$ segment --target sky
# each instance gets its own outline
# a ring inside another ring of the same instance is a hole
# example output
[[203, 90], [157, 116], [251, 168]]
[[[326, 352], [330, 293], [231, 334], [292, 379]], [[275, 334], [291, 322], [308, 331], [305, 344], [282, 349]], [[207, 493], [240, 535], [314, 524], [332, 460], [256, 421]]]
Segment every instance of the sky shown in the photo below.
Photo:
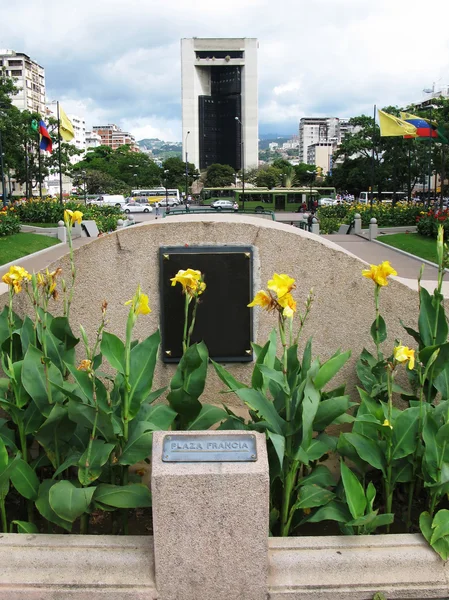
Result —
[[1, 8], [0, 47], [24, 52], [45, 68], [48, 100], [59, 99], [66, 112], [84, 116], [87, 126], [114, 123], [135, 135], [137, 139], [156, 137], [169, 141], [181, 140], [181, 96], [180, 39], [192, 37], [258, 37], [259, 133], [296, 134], [300, 117], [311, 116], [349, 117], [373, 112], [373, 106], [405, 105], [425, 99], [424, 89], [449, 85], [449, 7], [448, 0], [428, 0], [424, 3], [413, 0], [257, 0], [164, 0], [16, 0]]

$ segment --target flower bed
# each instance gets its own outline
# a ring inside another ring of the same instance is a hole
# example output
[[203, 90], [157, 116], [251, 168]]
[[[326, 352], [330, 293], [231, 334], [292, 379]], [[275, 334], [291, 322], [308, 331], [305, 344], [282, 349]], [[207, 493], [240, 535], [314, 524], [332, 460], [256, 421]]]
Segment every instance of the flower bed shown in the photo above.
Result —
[[379, 227], [416, 225], [416, 219], [422, 211], [422, 207], [404, 202], [398, 202], [395, 206], [388, 204], [374, 204], [371, 210], [370, 204], [360, 204], [342, 205], [321, 207], [317, 212], [321, 222], [322, 217], [339, 219], [341, 223], [351, 223], [356, 213], [360, 214], [362, 219], [362, 227], [368, 228], [371, 218], [376, 218]]
[[0, 237], [14, 234], [20, 232], [20, 221], [14, 208], [15, 207], [4, 207], [0, 212]]
[[449, 236], [449, 215], [448, 210], [446, 207], [443, 211], [431, 209], [427, 211], [420, 211], [420, 214], [416, 218], [417, 231], [422, 235], [430, 237], [437, 238], [439, 226], [443, 226], [445, 237]]

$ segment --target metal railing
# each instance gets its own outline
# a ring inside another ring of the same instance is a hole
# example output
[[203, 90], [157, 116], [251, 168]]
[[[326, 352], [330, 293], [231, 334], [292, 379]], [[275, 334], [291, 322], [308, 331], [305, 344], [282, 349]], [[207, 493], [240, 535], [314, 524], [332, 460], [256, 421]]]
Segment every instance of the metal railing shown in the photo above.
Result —
[[198, 209], [178, 209], [170, 209], [169, 214], [165, 211], [163, 215], [164, 218], [168, 216], [174, 215], [191, 214], [221, 214], [225, 213], [234, 214], [246, 214], [253, 215], [264, 218], [270, 219], [274, 221], [276, 220], [274, 211], [258, 211], [254, 209], [248, 209], [235, 211], [232, 209], [223, 209], [219, 210], [202, 208]]

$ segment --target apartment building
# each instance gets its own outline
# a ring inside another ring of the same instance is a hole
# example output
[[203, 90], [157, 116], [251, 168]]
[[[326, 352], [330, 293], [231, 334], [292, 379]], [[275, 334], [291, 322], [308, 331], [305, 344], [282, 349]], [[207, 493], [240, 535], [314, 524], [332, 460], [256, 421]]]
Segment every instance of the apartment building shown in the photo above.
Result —
[[114, 124], [94, 126], [91, 131], [101, 137], [101, 145], [105, 145], [110, 147], [114, 150], [124, 145], [130, 145], [132, 151], [136, 152], [140, 151], [133, 135], [127, 132], [122, 131], [119, 127]]
[[0, 70], [4, 69], [6, 75], [14, 79], [19, 92], [11, 98], [13, 105], [22, 111], [27, 109], [31, 112], [37, 112], [43, 115], [45, 112], [45, 69], [27, 55], [13, 50], [0, 49]]
[[[328, 157], [332, 155], [333, 151], [337, 148], [348, 133], [354, 132], [356, 128], [349, 123], [349, 120], [335, 117], [308, 117], [300, 119], [299, 132], [299, 162], [314, 164], [321, 167], [327, 172], [329, 168], [329, 161]], [[321, 163], [315, 162], [317, 159]]]

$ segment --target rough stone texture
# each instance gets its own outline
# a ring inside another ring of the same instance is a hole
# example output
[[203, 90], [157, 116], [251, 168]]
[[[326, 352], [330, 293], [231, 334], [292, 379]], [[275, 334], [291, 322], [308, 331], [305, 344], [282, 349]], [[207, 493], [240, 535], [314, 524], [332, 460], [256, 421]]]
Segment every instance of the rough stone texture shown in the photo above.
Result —
[[[313, 334], [313, 351], [323, 359], [329, 358], [338, 348], [352, 349], [352, 358], [335, 379], [336, 385], [348, 381], [348, 391], [354, 394], [357, 381], [354, 366], [363, 346], [374, 349], [369, 332], [374, 316], [373, 282], [361, 276], [364, 263], [330, 241], [288, 225], [248, 216], [229, 214], [198, 215], [193, 214], [176, 216], [124, 229], [99, 238], [76, 250], [77, 282], [71, 314], [72, 326], [76, 334], [81, 323], [92, 338], [100, 320], [102, 300], [108, 300], [108, 330], [124, 338], [128, 309], [123, 303], [132, 297], [139, 283], [149, 295], [152, 314], [139, 317], [135, 333], [142, 338], [158, 328], [160, 310], [158, 253], [160, 245], [209, 245], [214, 244], [253, 245], [255, 249], [255, 291], [265, 286], [274, 272], [287, 273], [297, 280], [297, 288], [294, 293], [301, 311], [309, 289], [313, 287], [316, 299], [302, 336], [302, 345]], [[398, 282], [392, 281], [381, 293], [381, 310], [387, 324], [389, 336], [385, 352], [390, 351], [397, 337], [410, 346], [414, 344], [399, 323], [401, 317], [408, 326], [417, 327], [418, 294]], [[240, 406], [240, 400], [234, 395], [218, 396], [224, 387], [211, 366], [203, 401], [215, 403], [225, 400], [229, 406]], [[264, 343], [277, 320], [273, 314], [256, 309], [254, 313], [255, 343]], [[154, 382], [155, 389], [167, 385], [176, 367], [158, 362]], [[253, 366], [251, 362], [226, 366], [237, 379], [249, 383]], [[23, 313], [29, 310], [25, 294], [16, 297], [16, 308]], [[67, 256], [50, 266], [62, 266], [68, 280], [69, 264]], [[0, 308], [9, 301], [6, 293], [0, 296]], [[60, 301], [51, 311], [55, 313], [62, 308]]]
[[154, 581], [153, 537], [135, 536], [122, 537], [114, 536], [44, 535], [0, 534], [0, 599], [5, 600], [156, 600], [157, 596]]
[[449, 567], [430, 547], [421, 535], [400, 534], [396, 535], [269, 538], [269, 600], [371, 600], [376, 592], [382, 592], [388, 600], [401, 599], [447, 599], [449, 595]]
[[[223, 463], [162, 463], [162, 442], [165, 432], [155, 432], [153, 438], [152, 488], [156, 583], [160, 600], [265, 600], [267, 591], [268, 557], [269, 481], [265, 437], [256, 433], [258, 457], [257, 462]], [[210, 436], [214, 432], [200, 432]], [[233, 431], [224, 433], [246, 433]]]

